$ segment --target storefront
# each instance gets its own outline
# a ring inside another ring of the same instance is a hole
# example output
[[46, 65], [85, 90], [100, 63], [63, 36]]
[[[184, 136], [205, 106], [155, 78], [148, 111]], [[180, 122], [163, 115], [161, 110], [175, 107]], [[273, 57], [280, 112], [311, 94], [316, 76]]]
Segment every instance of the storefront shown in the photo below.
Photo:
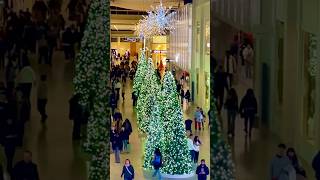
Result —
[[150, 45], [151, 51], [151, 55], [154, 65], [155, 68], [157, 68], [161, 63], [162, 60], [162, 64], [165, 64], [167, 56], [167, 47], [168, 49], [167, 38], [168, 40], [167, 36], [154, 36], [156, 37], [152, 37]]
[[122, 57], [126, 52], [130, 52], [131, 56], [134, 56], [138, 54], [140, 50], [141, 49], [143, 48], [143, 44], [144, 43], [140, 42], [140, 39], [135, 37], [112, 37], [111, 40], [111, 49], [117, 53], [118, 54], [119, 52]]
[[210, 0], [198, 0], [193, 2], [192, 19], [193, 24], [192, 29], [192, 57], [190, 75], [191, 73], [191, 93], [195, 104], [202, 107], [205, 111], [209, 111], [210, 101], [210, 41], [210, 12]]

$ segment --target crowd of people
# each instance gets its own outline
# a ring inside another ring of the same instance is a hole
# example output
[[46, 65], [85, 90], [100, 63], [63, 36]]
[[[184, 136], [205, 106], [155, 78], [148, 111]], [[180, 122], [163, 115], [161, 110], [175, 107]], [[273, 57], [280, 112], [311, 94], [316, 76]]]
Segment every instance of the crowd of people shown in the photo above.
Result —
[[[7, 6], [4, 10], [4, 21], [0, 30], [0, 67], [4, 74], [4, 83], [0, 85], [1, 94], [0, 103], [0, 142], [4, 148], [6, 159], [6, 170], [13, 179], [39, 179], [36, 166], [31, 161], [32, 152], [28, 151], [25, 152], [25, 160], [17, 163], [14, 167], [13, 160], [17, 147], [23, 147], [25, 126], [25, 123], [29, 121], [32, 107], [30, 101], [32, 89], [37, 89], [37, 102], [36, 107], [40, 115], [41, 122], [44, 126], [48, 117], [46, 110], [46, 106], [48, 98], [47, 72], [44, 70], [37, 75], [31, 65], [31, 57], [36, 56], [37, 62], [41, 65], [51, 67], [53, 55], [55, 51], [63, 49], [65, 53], [65, 58], [73, 60], [75, 57], [75, 45], [80, 43], [82, 32], [73, 25], [66, 27], [64, 18], [61, 14], [57, 14], [56, 21], [52, 21], [52, 16], [48, 16], [48, 6], [41, 0], [37, 0], [34, 5], [33, 10], [41, 12], [39, 16], [35, 13], [31, 13], [29, 9], [21, 10], [17, 13], [12, 9]], [[77, 128], [74, 129], [74, 139], [78, 138]]]

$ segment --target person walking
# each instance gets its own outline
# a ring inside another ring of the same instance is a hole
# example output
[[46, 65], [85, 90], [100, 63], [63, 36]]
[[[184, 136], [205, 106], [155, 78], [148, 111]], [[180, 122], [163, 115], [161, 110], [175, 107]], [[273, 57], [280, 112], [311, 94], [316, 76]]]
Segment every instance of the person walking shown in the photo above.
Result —
[[200, 141], [198, 136], [195, 136], [193, 142], [194, 158], [193, 162], [196, 164], [198, 163], [199, 156], [200, 146], [202, 145], [201, 141]]
[[46, 75], [41, 75], [40, 80], [38, 87], [37, 105], [39, 113], [40, 113], [41, 117], [41, 122], [44, 123], [48, 117], [46, 113], [47, 95], [48, 92], [47, 83], [46, 81], [47, 77]]
[[38, 43], [38, 50], [39, 56], [38, 63], [41, 64], [48, 64], [48, 54], [49, 50], [48, 47], [48, 43], [45, 35], [43, 35], [45, 34], [41, 35], [41, 38]]
[[234, 137], [235, 133], [235, 122], [236, 116], [238, 112], [238, 97], [236, 92], [234, 88], [231, 88], [228, 93], [227, 99], [225, 103], [225, 109], [227, 110], [228, 128], [228, 136], [230, 137]]
[[202, 128], [204, 131], [205, 127], [205, 119], [206, 117], [202, 108], [199, 108], [199, 110], [202, 116], [201, 125], [202, 123]]
[[69, 101], [69, 119], [72, 120], [73, 120], [73, 126], [72, 139], [75, 140], [79, 140], [81, 137], [81, 127], [83, 115], [83, 109], [80, 103], [79, 104], [80, 99], [80, 95], [79, 94], [75, 94]]
[[127, 144], [129, 144], [129, 141], [130, 135], [132, 132], [132, 126], [129, 120], [130, 119], [125, 119], [125, 120], [122, 125], [122, 126], [124, 129], [128, 134]]
[[295, 151], [294, 148], [288, 148], [287, 152], [287, 156], [291, 162], [291, 163], [295, 170], [297, 175], [301, 177], [302, 176], [304, 178], [306, 178], [306, 174], [305, 170], [301, 167], [297, 156]]
[[162, 156], [161, 152], [159, 148], [156, 148], [154, 153], [154, 157], [152, 163], [154, 168], [154, 172], [152, 176], [153, 177], [158, 176], [158, 180], [161, 180], [162, 178], [160, 173], [160, 169], [162, 165], [163, 161], [162, 163]]
[[129, 153], [127, 152], [129, 152], [128, 150], [128, 146], [129, 132], [124, 129], [126, 128], [122, 127], [120, 132], [119, 134], [120, 138], [122, 141], [123, 152]]
[[214, 97], [217, 99], [216, 104], [218, 113], [220, 116], [221, 111], [224, 101], [224, 91], [229, 89], [227, 80], [227, 76], [225, 72], [223, 72], [223, 67], [221, 66], [219, 66], [214, 78], [215, 82], [214, 87]]
[[201, 125], [203, 118], [202, 114], [199, 107], [197, 107], [195, 113], [194, 117], [195, 115], [195, 131], [199, 130], [200, 132], [201, 128]]
[[271, 162], [270, 171], [271, 174], [270, 175], [272, 180], [289, 180], [289, 176], [291, 169], [292, 168], [294, 172], [294, 170], [289, 159], [286, 155], [286, 146], [283, 144], [279, 144], [278, 147], [278, 152], [273, 158]]
[[313, 159], [312, 164], [312, 166], [315, 172], [315, 176], [317, 180], [320, 180], [320, 150]]
[[251, 69], [253, 62], [254, 56], [254, 52], [250, 44], [248, 43], [243, 46], [245, 46], [242, 53], [243, 53], [243, 57], [245, 64], [245, 75], [247, 79], [251, 78], [252, 74]]
[[18, 162], [15, 166], [13, 172], [13, 179], [16, 180], [39, 180], [39, 176], [37, 166], [36, 164], [32, 162], [32, 153], [29, 151], [25, 151], [24, 154], [24, 160]]
[[129, 159], [126, 159], [125, 162], [124, 167], [123, 165], [122, 171], [121, 178], [124, 177], [124, 180], [133, 180], [134, 178], [134, 169]]
[[186, 133], [188, 130], [191, 134], [192, 132], [192, 120], [191, 119], [187, 119], [186, 121], [185, 119], [185, 123]]
[[224, 62], [224, 71], [226, 74], [229, 81], [229, 87], [232, 87], [234, 76], [234, 75], [236, 72], [237, 67], [236, 66], [236, 60], [234, 56], [232, 55], [230, 51], [226, 51], [226, 54]]
[[22, 92], [22, 97], [23, 99], [26, 103], [26, 118], [28, 119], [30, 118], [31, 106], [30, 100], [31, 92], [33, 84], [35, 84], [36, 80], [36, 78], [35, 73], [30, 64], [28, 59], [24, 58], [23, 62], [22, 63], [23, 68], [22, 68], [17, 77], [16, 82]]
[[123, 145], [123, 144], [120, 134], [116, 132], [113, 139], [113, 145], [112, 145], [114, 149], [113, 150], [115, 154], [115, 163], [120, 163], [120, 152], [122, 151]]
[[[255, 117], [257, 113], [257, 101], [255, 97], [253, 89], [248, 89], [246, 93], [246, 94], [241, 101], [240, 105], [240, 109], [239, 109], [241, 117], [245, 119], [245, 127], [244, 132], [245, 130], [246, 136], [249, 132], [249, 137], [251, 137], [251, 134], [255, 118]], [[248, 128], [248, 124], [249, 122], [249, 126]]]
[[12, 172], [13, 165], [12, 167], [13, 160], [15, 153], [17, 142], [17, 137], [18, 137], [15, 125], [13, 119], [10, 117], [8, 117], [6, 121], [5, 127], [3, 129], [3, 134], [4, 132], [3, 139], [3, 145], [5, 153], [7, 165], [7, 171], [10, 175]]
[[207, 180], [207, 176], [209, 175], [209, 169], [205, 163], [205, 160], [203, 159], [202, 158], [201, 163], [198, 167], [197, 166], [196, 173], [198, 177], [198, 180]]
[[191, 159], [193, 162], [194, 160], [194, 154], [195, 156], [194, 147], [193, 141], [192, 137], [193, 139], [193, 134], [190, 133], [188, 140], [188, 148], [190, 153]]

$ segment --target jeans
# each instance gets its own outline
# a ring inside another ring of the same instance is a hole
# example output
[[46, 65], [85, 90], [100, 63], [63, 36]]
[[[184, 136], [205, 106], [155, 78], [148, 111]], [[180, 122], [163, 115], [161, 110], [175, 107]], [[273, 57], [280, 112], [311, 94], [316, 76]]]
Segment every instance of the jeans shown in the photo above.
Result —
[[114, 152], [115, 154], [115, 161], [116, 163], [120, 163], [120, 151], [118, 147], [116, 147]]
[[228, 125], [228, 134], [232, 134], [234, 137], [235, 131], [235, 125], [236, 111], [229, 111], [229, 109], [227, 113]]
[[124, 140], [122, 141], [123, 143], [123, 149], [124, 151], [128, 151], [128, 140]]
[[198, 163], [199, 155], [199, 151], [194, 151], [194, 163]]
[[160, 173], [160, 169], [155, 169], [155, 170], [152, 177], [158, 176], [158, 180], [161, 180], [162, 178]]
[[189, 150], [191, 158], [191, 160], [194, 160], [194, 153], [195, 155], [194, 150]]
[[255, 115], [249, 115], [245, 116], [245, 131], [248, 132], [248, 123], [250, 123], [249, 126], [249, 135], [251, 135], [251, 133], [253, 126]]

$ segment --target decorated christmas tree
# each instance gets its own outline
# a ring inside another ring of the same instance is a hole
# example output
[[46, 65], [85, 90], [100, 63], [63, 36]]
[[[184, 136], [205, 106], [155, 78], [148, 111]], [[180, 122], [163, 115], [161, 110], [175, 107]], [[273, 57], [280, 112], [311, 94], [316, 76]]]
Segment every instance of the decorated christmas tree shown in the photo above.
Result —
[[140, 54], [139, 60], [136, 73], [135, 74], [133, 85], [133, 92], [134, 92], [136, 96], [138, 96], [142, 85], [143, 83], [144, 78], [148, 72], [148, 64], [144, 53], [146, 53], [142, 50]]
[[153, 157], [155, 149], [158, 148], [162, 151], [165, 139], [164, 140], [163, 123], [162, 108], [161, 104], [161, 100], [163, 96], [161, 95], [161, 91], [159, 91], [159, 94], [153, 97], [152, 105], [152, 109], [151, 116], [148, 128], [149, 130], [147, 136], [147, 140], [145, 146], [144, 158], [144, 162], [143, 167], [146, 169], [153, 169], [152, 162]]
[[87, 107], [90, 112], [87, 131], [87, 138], [85, 144], [85, 149], [91, 156], [89, 171], [89, 180], [93, 180], [110, 179], [109, 176], [108, 166], [109, 162], [109, 132], [110, 122], [111, 112], [108, 106], [110, 91], [109, 77], [110, 65], [110, 15], [109, 11], [110, 7], [110, 1], [108, 0], [101, 1], [97, 0], [92, 0], [90, 4], [89, 12], [85, 32], [81, 44], [80, 52], [76, 59], [74, 84], [75, 88], [75, 93], [80, 95], [81, 99], [81, 104]]
[[150, 121], [151, 115], [152, 110], [153, 98], [160, 89], [160, 85], [159, 85], [151, 59], [148, 59], [147, 70], [147, 72], [143, 78], [139, 92], [139, 94], [137, 102], [137, 118], [138, 126], [139, 130], [143, 133], [147, 133], [148, 129], [148, 125]]
[[164, 122], [164, 133], [165, 143], [163, 152], [164, 158], [164, 165], [162, 168], [162, 173], [173, 175], [191, 174], [193, 170], [192, 167], [192, 163], [187, 143], [187, 138], [184, 124], [183, 119], [183, 115], [179, 99], [178, 98], [178, 94], [176, 90], [176, 86], [174, 78], [171, 72], [167, 71], [164, 76], [163, 85], [163, 101], [162, 105]]
[[[211, 133], [210, 138], [210, 146], [211, 152], [210, 169], [211, 179], [216, 180], [235, 180], [235, 167], [232, 158], [231, 153], [231, 149], [230, 147], [223, 138], [221, 134], [221, 126], [220, 122], [217, 117], [218, 113], [217, 113], [214, 95], [213, 88], [211, 88], [210, 93], [210, 111], [209, 117]], [[211, 74], [211, 87], [214, 87], [214, 83], [213, 74], [214, 68], [210, 67], [212, 71]]]

